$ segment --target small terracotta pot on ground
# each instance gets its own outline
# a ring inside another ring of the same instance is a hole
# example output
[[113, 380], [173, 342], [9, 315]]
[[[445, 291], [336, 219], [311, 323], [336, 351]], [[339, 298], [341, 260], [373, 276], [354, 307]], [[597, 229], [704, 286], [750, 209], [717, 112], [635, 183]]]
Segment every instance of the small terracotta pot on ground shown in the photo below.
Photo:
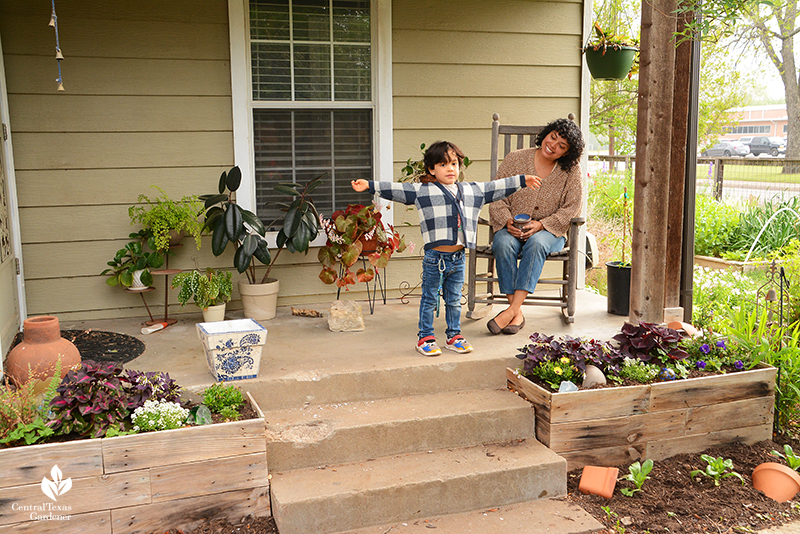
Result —
[[756, 467], [752, 474], [753, 487], [762, 492], [768, 497], [779, 502], [785, 502], [791, 500], [800, 489], [800, 475], [792, 469], [784, 465], [773, 462], [766, 462]]
[[613, 495], [619, 471], [616, 467], [606, 467], [590, 466], [586, 465], [583, 469], [579, 485], [579, 490], [585, 494], [589, 493], [599, 495], [605, 498], [610, 499]]

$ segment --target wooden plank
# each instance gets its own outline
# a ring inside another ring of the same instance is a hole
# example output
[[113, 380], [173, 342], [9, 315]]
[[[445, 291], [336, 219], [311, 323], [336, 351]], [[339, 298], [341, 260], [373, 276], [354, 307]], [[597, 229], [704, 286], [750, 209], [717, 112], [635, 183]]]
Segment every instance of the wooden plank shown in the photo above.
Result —
[[15, 136], [20, 133], [39, 132], [173, 132], [200, 131], [232, 131], [231, 98], [227, 96], [134, 96], [129, 95], [113, 96], [57, 94], [45, 95], [24, 95], [10, 95], [9, 100]]
[[506, 374], [507, 382], [511, 389], [519, 393], [522, 397], [530, 402], [534, 405], [537, 422], [537, 437], [539, 434], [539, 425], [538, 421], [541, 420], [549, 425], [550, 421], [550, 413], [552, 398], [553, 394], [540, 387], [524, 377], [518, 374], [510, 368], [506, 368]]
[[102, 475], [102, 452], [99, 440], [80, 440], [71, 442], [35, 445], [0, 450], [0, 488], [41, 483], [42, 478], [49, 477], [53, 466], [57, 464], [66, 477], [81, 475], [80, 476]]
[[[474, 97], [490, 98], [499, 95], [506, 97], [552, 97], [561, 96], [578, 97], [580, 90], [581, 60], [580, 50], [564, 51], [565, 56], [559, 66], [454, 65], [447, 65], [448, 77], [438, 77], [434, 75], [441, 72], [441, 66], [436, 64], [393, 64], [393, 96], [421, 96], [432, 95], [457, 98], [466, 93]], [[456, 78], [465, 82], [454, 84], [445, 82], [451, 77]], [[419, 84], [420, 79], [428, 80], [425, 84]]]
[[[68, 206], [100, 205], [121, 204], [127, 206], [134, 204], [139, 194], [145, 194], [152, 198], [160, 194], [149, 186], [157, 184], [172, 198], [177, 199], [187, 195], [215, 192], [221, 172], [226, 171], [233, 165], [232, 153], [228, 164], [219, 161], [216, 165], [205, 167], [194, 166], [173, 168], [160, 167], [123, 169], [117, 168], [94, 169], [42, 170], [17, 170], [19, 207]], [[103, 195], [86, 195], [86, 191], [103, 191]], [[58, 195], [52, 195], [53, 188], [58, 188]], [[114, 187], [107, 186], [114, 183]]]
[[[182, 132], [172, 133], [146, 132], [142, 133], [22, 133], [14, 135], [16, 168], [21, 170], [60, 169], [168, 167], [216, 166], [223, 162], [232, 160], [232, 132]], [[151, 185], [138, 183], [129, 187], [143, 189]]]
[[113, 530], [114, 534], [148, 534], [174, 528], [184, 531], [192, 531], [207, 517], [227, 517], [233, 524], [250, 514], [256, 517], [267, 517], [271, 515], [270, 499], [268, 485], [256, 488], [240, 490], [175, 500], [165, 502], [119, 509], [111, 511]]
[[186, 428], [103, 439], [102, 446], [105, 473], [110, 473], [170, 465], [176, 465], [207, 460], [266, 452], [265, 427], [263, 419], [251, 419], [249, 420]]
[[[23, 208], [19, 209], [22, 238], [25, 245], [36, 243], [110, 240], [121, 238], [138, 229], [131, 225], [126, 206], [118, 205], [104, 206], [64, 207]], [[104, 263], [97, 266], [99, 273], [105, 267]], [[107, 260], [112, 259], [114, 252], [113, 250]], [[58, 220], [58, 225], [52, 222]]]
[[556, 452], [583, 450], [648, 442], [652, 440], [666, 439], [685, 435], [684, 427], [687, 410], [674, 410], [631, 416], [556, 424], [551, 424], [551, 432], [549, 448]]
[[727, 430], [733, 421], [739, 427], [764, 426], [771, 426], [773, 422], [774, 396], [770, 395], [766, 397], [742, 400], [693, 408], [689, 409], [687, 417], [686, 430], [686, 435], [699, 434], [705, 434], [709, 432]]
[[[27, 521], [4, 526], [2, 531], [8, 534], [84, 534], [88, 533], [97, 534], [111, 534], [112, 530], [111, 523], [111, 511], [104, 511], [70, 515], [68, 520]], [[40, 515], [47, 515], [42, 513], [36, 512]]]
[[633, 462], [641, 458], [646, 444], [640, 443], [609, 447], [587, 449], [578, 451], [561, 452], [557, 453], [567, 461], [567, 470], [569, 471], [589, 465], [605, 467], [612, 467]]
[[218, 493], [233, 490], [265, 486], [269, 485], [266, 452], [221, 459], [215, 459], [174, 466], [151, 468], [152, 502], [161, 502], [208, 494]]
[[663, 459], [685, 452], [696, 453], [712, 447], [723, 446], [740, 443], [751, 445], [760, 441], [772, 439], [772, 424], [764, 425], [748, 427], [742, 427], [707, 433], [648, 442], [646, 450], [646, 457], [655, 460]]
[[[75, 477], [73, 471], [62, 471], [64, 479], [72, 479], [72, 488], [67, 492], [58, 496], [57, 506], [71, 514], [78, 514], [143, 504], [151, 502], [150, 487], [150, 473], [145, 470], [90, 477]], [[41, 480], [34, 484], [0, 489], [0, 503], [19, 503], [23, 505], [39, 505], [48, 499], [42, 493]], [[15, 511], [13, 506], [0, 507], [0, 524], [20, 523], [29, 520], [31, 511], [19, 510]], [[52, 510], [53, 514], [64, 515], [60, 511]]]
[[651, 410], [655, 411], [673, 408], [678, 406], [689, 407], [726, 402], [746, 398], [757, 398], [771, 395], [774, 389], [777, 370], [771, 367], [735, 373], [697, 378], [686, 381], [681, 381], [654, 383], [652, 387], [651, 402]]
[[[193, 61], [188, 60], [123, 58], [94, 58], [74, 57], [65, 61], [61, 71], [68, 95], [163, 95], [230, 96], [230, 62], [221, 60]], [[4, 55], [9, 94], [52, 94], [54, 90], [54, 60], [52, 54], [45, 57], [8, 55]], [[52, 31], [47, 39], [52, 42]]]

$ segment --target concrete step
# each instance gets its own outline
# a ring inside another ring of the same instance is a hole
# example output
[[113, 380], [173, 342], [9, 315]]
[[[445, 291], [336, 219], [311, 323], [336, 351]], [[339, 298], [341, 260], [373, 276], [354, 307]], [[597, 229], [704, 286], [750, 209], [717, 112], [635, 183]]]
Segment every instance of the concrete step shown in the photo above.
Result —
[[435, 394], [322, 405], [311, 405], [301, 408], [268, 411], [264, 414], [267, 425], [269, 468], [271, 472], [352, 462], [405, 453], [456, 447], [466, 447], [533, 437], [534, 421], [532, 405], [506, 389], [441, 392]]
[[495, 507], [542, 498], [564, 495], [566, 491], [566, 461], [532, 438], [513, 442], [399, 455], [333, 466], [272, 473], [271, 488], [272, 511], [281, 534], [325, 534], [387, 523]]
[[343, 532], [339, 534], [430, 534], [433, 529], [442, 534], [497, 534], [520, 533], [553, 534], [588, 534], [602, 532], [604, 528], [601, 523], [577, 505], [562, 499], [540, 499], [531, 501], [481, 510], [387, 524]]
[[457, 361], [449, 357], [424, 358], [414, 352], [411, 366], [398, 357], [394, 366], [387, 365], [386, 360], [391, 358], [391, 348], [387, 348], [385, 354], [378, 345], [373, 351], [375, 358], [381, 360], [373, 368], [310, 370], [299, 369], [279, 377], [261, 377], [248, 381], [247, 389], [254, 397], [263, 411], [300, 407], [310, 404], [330, 404], [427, 394], [431, 392], [479, 389], [504, 389], [506, 385], [505, 367], [517, 367], [519, 362], [512, 353], [499, 358], [473, 353], [458, 356]]

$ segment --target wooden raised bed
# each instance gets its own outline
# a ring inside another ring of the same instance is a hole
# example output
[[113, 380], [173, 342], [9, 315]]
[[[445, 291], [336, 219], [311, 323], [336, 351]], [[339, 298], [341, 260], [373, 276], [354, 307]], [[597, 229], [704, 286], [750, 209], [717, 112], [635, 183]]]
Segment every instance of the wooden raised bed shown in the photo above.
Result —
[[[266, 450], [265, 426], [263, 415], [249, 393], [247, 398], [261, 418], [118, 437], [18, 447], [0, 450], [0, 531], [19, 533], [81, 533], [147, 534], [172, 528], [190, 529], [204, 518], [221, 514], [236, 520], [249, 514], [256, 516], [271, 516]], [[58, 496], [55, 502], [44, 493], [41, 486], [43, 478], [51, 479], [51, 470], [55, 464], [72, 484], [71, 490]]]
[[776, 368], [766, 366], [752, 370], [721, 375], [636, 386], [616, 387], [554, 394], [507, 368], [508, 385], [535, 406], [536, 438], [568, 461], [568, 470], [588, 465], [613, 466], [643, 458], [659, 460], [684, 452], [699, 452], [709, 447], [737, 442], [751, 444], [772, 438]]

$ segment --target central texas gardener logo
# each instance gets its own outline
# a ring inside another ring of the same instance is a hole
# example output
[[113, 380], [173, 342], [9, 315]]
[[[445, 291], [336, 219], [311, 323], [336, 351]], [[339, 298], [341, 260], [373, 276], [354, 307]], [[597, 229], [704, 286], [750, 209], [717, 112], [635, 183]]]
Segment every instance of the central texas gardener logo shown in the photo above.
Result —
[[41, 484], [41, 488], [44, 494], [54, 501], [57, 501], [57, 496], [62, 495], [69, 491], [72, 486], [71, 478], [64, 480], [62, 478], [62, 473], [58, 466], [54, 465], [51, 471], [52, 480], [44, 477]]

